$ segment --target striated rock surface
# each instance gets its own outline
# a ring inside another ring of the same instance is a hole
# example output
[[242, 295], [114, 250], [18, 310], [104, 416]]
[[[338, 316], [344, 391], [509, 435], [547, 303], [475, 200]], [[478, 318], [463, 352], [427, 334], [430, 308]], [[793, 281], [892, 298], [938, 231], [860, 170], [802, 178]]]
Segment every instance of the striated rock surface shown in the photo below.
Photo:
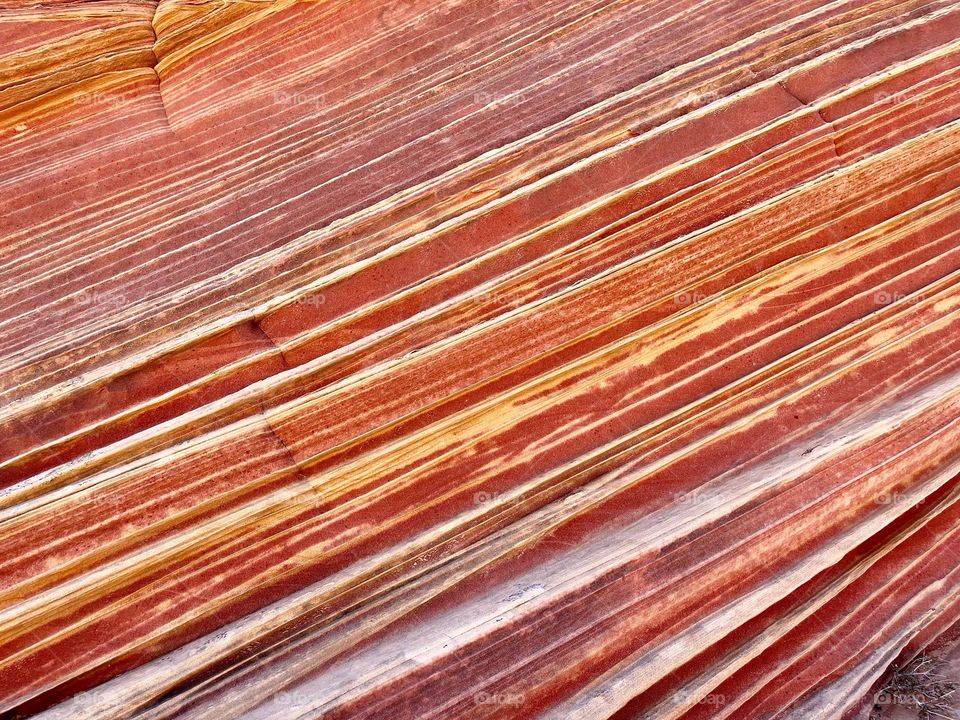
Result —
[[960, 630], [960, 6], [955, 2], [832, 0], [578, 0], [0, 0], [0, 709], [12, 717], [116, 719], [468, 718], [867, 719], [891, 668], [930, 648], [954, 648]]

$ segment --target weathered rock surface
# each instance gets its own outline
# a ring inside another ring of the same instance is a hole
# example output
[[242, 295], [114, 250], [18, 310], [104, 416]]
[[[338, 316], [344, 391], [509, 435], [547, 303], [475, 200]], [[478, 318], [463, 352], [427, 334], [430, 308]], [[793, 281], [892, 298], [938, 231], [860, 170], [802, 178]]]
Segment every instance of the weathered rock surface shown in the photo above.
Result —
[[890, 664], [956, 641], [960, 608], [960, 4], [906, 0], [590, 1], [5, 0], [0, 18], [0, 710], [52, 718], [650, 718], [865, 718]]

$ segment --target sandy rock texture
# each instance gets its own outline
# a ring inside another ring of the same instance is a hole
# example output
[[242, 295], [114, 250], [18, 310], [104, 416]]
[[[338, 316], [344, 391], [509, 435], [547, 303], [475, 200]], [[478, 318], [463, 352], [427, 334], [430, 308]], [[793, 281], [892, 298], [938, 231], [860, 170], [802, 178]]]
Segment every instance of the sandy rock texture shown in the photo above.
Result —
[[850, 720], [868, 717], [892, 667], [936, 651], [955, 669], [960, 596], [960, 3], [949, 0], [0, 0], [0, 711], [12, 718], [233, 720], [513, 718], [691, 720]]

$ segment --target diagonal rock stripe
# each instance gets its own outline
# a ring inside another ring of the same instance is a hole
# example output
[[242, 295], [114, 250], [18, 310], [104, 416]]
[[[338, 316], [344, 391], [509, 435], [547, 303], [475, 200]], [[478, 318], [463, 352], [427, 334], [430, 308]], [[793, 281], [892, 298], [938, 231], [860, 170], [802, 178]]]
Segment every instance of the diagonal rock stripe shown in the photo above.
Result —
[[867, 718], [889, 667], [957, 643], [960, 599], [960, 7], [948, 0], [665, 0], [526, 0], [514, 2], [395, 0], [6, 0], [0, 11], [0, 710], [13, 718], [493, 718], [674, 719]]

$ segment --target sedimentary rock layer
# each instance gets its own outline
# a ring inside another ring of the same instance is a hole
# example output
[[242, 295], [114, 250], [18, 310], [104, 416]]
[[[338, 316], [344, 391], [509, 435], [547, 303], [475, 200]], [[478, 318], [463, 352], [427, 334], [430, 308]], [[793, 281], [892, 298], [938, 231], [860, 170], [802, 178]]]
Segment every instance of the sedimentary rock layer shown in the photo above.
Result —
[[960, 13], [957, 2], [822, 0], [713, 1], [139, 0], [4, 1], [0, 8], [0, 707], [13, 717], [124, 718], [851, 718], [864, 715], [888, 666], [960, 635]]

